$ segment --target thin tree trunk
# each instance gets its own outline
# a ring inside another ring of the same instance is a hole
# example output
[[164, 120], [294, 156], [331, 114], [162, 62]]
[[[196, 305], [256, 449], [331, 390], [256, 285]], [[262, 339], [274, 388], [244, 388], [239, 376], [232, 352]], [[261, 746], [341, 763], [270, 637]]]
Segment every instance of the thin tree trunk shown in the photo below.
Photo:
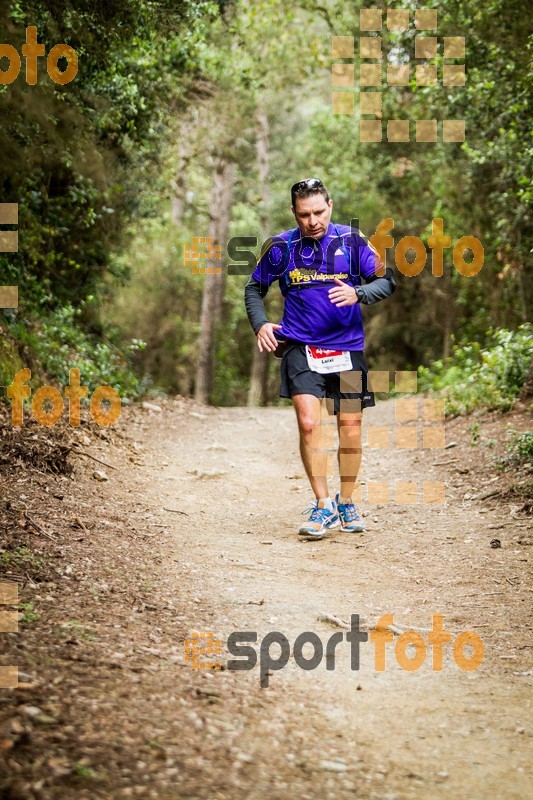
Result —
[[191, 121], [185, 121], [181, 127], [180, 132], [180, 140], [178, 161], [175, 176], [171, 183], [171, 217], [172, 221], [176, 226], [180, 226], [182, 222], [184, 213], [186, 196], [186, 177], [187, 169], [191, 154]]
[[[521, 262], [518, 266], [518, 283], [519, 289], [520, 307], [522, 319], [522, 322], [527, 322], [529, 318], [527, 301], [526, 297], [524, 275], [525, 266]], [[521, 248], [521, 231], [518, 229], [517, 236], [517, 248], [519, 252]]]
[[520, 400], [524, 402], [528, 400], [533, 397], [533, 359], [532, 357], [529, 367], [527, 375], [520, 394]]
[[453, 327], [455, 313], [454, 292], [450, 276], [451, 275], [447, 274], [441, 277], [439, 289], [437, 293], [438, 301], [444, 315], [444, 319], [442, 325], [442, 359], [444, 360], [448, 358], [450, 354], [451, 334]]
[[[206, 258], [207, 271], [204, 284], [200, 322], [200, 336], [198, 352], [198, 361], [195, 386], [195, 397], [198, 402], [210, 403], [214, 381], [214, 365], [213, 354], [215, 343], [215, 329], [221, 317], [226, 278], [226, 273], [221, 258]], [[220, 158], [215, 162], [213, 191], [211, 195], [209, 228], [210, 248], [220, 247], [220, 253], [223, 254], [228, 238], [234, 182], [234, 164]]]
[[[259, 108], [256, 114], [256, 146], [258, 169], [259, 188], [261, 197], [260, 206], [260, 216], [261, 242], [269, 235], [269, 203], [270, 199], [269, 186], [269, 125], [268, 118], [263, 109]], [[248, 406], [266, 405], [269, 359], [267, 352], [260, 353], [257, 347], [257, 342], [253, 341], [252, 363], [250, 377], [250, 385], [247, 402]]]
[[453, 300], [450, 291], [445, 301], [445, 317], [443, 329], [442, 352], [442, 359], [445, 360], [450, 356], [450, 341], [453, 319], [452, 321], [453, 313], [452, 308]]

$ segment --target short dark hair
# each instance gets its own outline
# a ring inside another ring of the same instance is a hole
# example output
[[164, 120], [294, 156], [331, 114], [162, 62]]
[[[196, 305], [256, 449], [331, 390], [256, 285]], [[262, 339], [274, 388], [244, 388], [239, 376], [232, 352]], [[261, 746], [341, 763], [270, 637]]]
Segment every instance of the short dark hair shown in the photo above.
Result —
[[317, 178], [309, 178], [296, 182], [291, 188], [291, 197], [292, 205], [295, 209], [295, 205], [296, 198], [304, 198], [318, 194], [322, 194], [326, 202], [329, 202], [329, 195], [327, 190], [323, 183]]

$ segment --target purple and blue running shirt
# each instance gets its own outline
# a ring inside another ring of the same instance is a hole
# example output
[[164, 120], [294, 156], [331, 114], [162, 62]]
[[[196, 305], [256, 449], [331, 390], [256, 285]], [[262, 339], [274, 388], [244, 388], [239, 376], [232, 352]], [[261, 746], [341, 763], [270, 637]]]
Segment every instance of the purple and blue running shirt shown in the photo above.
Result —
[[284, 312], [281, 322], [282, 328], [276, 331], [276, 337], [291, 339], [305, 344], [342, 350], [359, 351], [364, 349], [364, 332], [360, 302], [350, 306], [337, 307], [329, 300], [328, 291], [335, 285], [333, 275], [354, 286], [360, 285], [362, 278], [372, 280], [380, 266], [376, 251], [358, 231], [345, 225], [336, 225], [330, 222], [326, 234], [321, 239], [303, 238], [299, 228], [283, 232], [271, 239], [269, 248], [259, 260], [252, 277], [264, 285], [270, 286], [275, 280], [279, 280], [281, 290], [285, 297]]

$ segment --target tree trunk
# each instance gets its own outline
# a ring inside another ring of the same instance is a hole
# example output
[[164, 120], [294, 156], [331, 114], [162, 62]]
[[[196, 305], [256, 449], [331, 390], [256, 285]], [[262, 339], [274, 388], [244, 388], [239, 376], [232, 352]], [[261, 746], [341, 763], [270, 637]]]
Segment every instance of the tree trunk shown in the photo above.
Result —
[[185, 121], [181, 127], [180, 134], [179, 156], [175, 176], [171, 183], [171, 217], [172, 221], [176, 226], [180, 226], [182, 222], [184, 213], [186, 196], [186, 173], [191, 154], [191, 122]]
[[525, 402], [532, 398], [533, 398], [533, 359], [532, 357], [529, 367], [527, 375], [520, 394], [520, 401]]
[[445, 316], [443, 326], [442, 353], [442, 359], [445, 360], [450, 356], [450, 345], [451, 333], [453, 328], [454, 314], [454, 308], [453, 291], [449, 277], [444, 277], [440, 280], [446, 280], [445, 294], [444, 303], [442, 304]]
[[[205, 404], [210, 402], [214, 384], [214, 368], [213, 353], [215, 346], [215, 329], [220, 320], [225, 287], [226, 273], [221, 258], [206, 258], [207, 271], [203, 290], [200, 323], [200, 335], [195, 387], [195, 399]], [[234, 182], [234, 164], [219, 157], [215, 162], [213, 191], [211, 195], [209, 233], [209, 249], [214, 251], [218, 245], [222, 256], [228, 238]]]
[[[270, 199], [269, 186], [269, 124], [267, 115], [260, 107], [256, 114], [256, 146], [258, 169], [259, 190], [261, 198], [260, 203], [260, 217], [261, 241], [264, 241], [269, 234], [269, 203]], [[253, 341], [252, 362], [250, 378], [250, 386], [248, 394], [247, 405], [252, 406], [265, 405], [266, 401], [269, 363], [269, 354], [265, 352], [260, 353], [257, 347], [257, 342]]]

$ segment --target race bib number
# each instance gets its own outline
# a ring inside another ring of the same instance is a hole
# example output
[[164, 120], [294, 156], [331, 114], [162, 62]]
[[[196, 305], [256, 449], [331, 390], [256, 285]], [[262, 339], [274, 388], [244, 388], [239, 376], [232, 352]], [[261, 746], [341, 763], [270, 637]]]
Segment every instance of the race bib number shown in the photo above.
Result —
[[306, 350], [308, 365], [312, 371], [325, 374], [349, 370], [353, 369], [349, 351], [337, 350], [311, 346], [306, 345]]

